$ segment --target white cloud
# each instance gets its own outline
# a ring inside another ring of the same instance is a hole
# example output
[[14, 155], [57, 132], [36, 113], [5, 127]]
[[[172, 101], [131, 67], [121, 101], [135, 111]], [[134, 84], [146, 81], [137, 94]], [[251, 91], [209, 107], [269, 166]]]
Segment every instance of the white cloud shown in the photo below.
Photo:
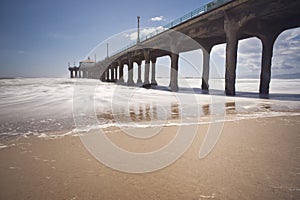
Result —
[[[149, 37], [149, 34], [154, 33], [157, 31], [163, 31], [164, 28], [161, 26], [158, 27], [144, 28], [143, 27], [140, 31], [140, 37], [141, 39], [147, 37]], [[132, 32], [134, 33], [128, 34], [123, 35], [128, 38], [132, 41], [136, 41], [137, 39], [137, 32]]]
[[300, 59], [299, 54], [300, 56], [300, 28], [295, 28], [297, 29], [291, 29], [283, 32], [277, 39], [274, 46], [272, 67], [274, 74], [286, 74], [299, 73], [300, 71], [299, 65]]
[[24, 54], [26, 52], [22, 50], [18, 50], [19, 55], [20, 54]]
[[153, 17], [149, 20], [154, 21], [162, 21], [164, 18], [164, 16], [155, 16], [157, 17]]

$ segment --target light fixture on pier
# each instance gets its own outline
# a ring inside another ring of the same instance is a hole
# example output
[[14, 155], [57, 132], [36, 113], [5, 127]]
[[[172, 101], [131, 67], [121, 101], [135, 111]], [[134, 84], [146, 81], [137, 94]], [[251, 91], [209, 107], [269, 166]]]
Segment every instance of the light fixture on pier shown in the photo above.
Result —
[[108, 48], [109, 44], [107, 42], [106, 47], [106, 49], [107, 53], [106, 51], [107, 55], [106, 57], [108, 58], [109, 56], [108, 57], [109, 52], [108, 54]]
[[137, 16], [138, 29], [137, 36], [137, 44], [141, 43], [140, 42], [140, 16]]

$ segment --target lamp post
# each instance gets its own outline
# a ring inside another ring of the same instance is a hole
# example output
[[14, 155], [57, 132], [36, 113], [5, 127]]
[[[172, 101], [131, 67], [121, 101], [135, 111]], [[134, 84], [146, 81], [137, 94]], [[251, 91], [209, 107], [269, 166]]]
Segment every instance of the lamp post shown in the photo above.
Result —
[[109, 55], [108, 50], [109, 44], [107, 42], [106, 46], [106, 50], [107, 56], [106, 56], [108, 59]]
[[137, 38], [137, 44], [141, 43], [140, 42], [140, 16], [137, 16], [138, 29]]

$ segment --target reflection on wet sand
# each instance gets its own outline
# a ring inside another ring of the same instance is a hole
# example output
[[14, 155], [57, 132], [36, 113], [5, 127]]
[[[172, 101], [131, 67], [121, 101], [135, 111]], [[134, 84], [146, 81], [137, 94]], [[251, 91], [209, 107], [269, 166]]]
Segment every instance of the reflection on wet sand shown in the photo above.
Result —
[[209, 116], [211, 114], [210, 109], [210, 105], [208, 104], [206, 104], [202, 106], [202, 112], [204, 116]]
[[135, 112], [134, 107], [131, 105], [129, 109], [129, 111], [130, 117], [132, 121], [137, 121], [137, 116]]
[[271, 111], [271, 105], [269, 104], [262, 104], [260, 107], [260, 109], [263, 109], [265, 111]]
[[[236, 106], [235, 102], [227, 102], [225, 103], [224, 107], [225, 105], [225, 110], [227, 115], [230, 114], [235, 114], [237, 113]], [[213, 106], [209, 104], [204, 104], [202, 107], [202, 112], [203, 116], [207, 117], [214, 113], [211, 112], [212, 108], [210, 107], [216, 106], [218, 108], [218, 105], [213, 105]], [[220, 107], [219, 108], [220, 109], [224, 109], [222, 108], [224, 106], [222, 106]]]
[[[146, 121], [151, 121], [151, 116], [153, 109], [151, 109], [149, 104], [146, 104], [145, 107], [145, 111]], [[153, 105], [153, 107], [156, 107], [156, 105]]]
[[139, 120], [141, 120], [142, 122], [144, 114], [143, 113], [143, 109], [142, 105], [139, 105], [139, 112], [138, 117], [139, 115]]
[[225, 105], [226, 113], [227, 115], [232, 114], [236, 114], [237, 112], [236, 107], [236, 103], [234, 102], [226, 102]]
[[152, 104], [145, 104], [139, 103], [141, 104], [133, 104], [128, 107], [128, 111], [124, 110], [124, 108], [120, 108], [116, 109], [112, 112], [110, 111], [103, 113], [96, 114], [99, 121], [102, 121], [109, 120], [113, 122], [120, 122], [118, 123], [127, 122], [143, 122], [141, 121], [148, 122], [153, 121], [172, 120], [176, 120], [180, 118], [180, 105], [177, 103], [170, 103], [170, 110], [166, 107], [158, 107], [160, 106], [154, 103]]
[[180, 111], [179, 106], [180, 105], [176, 103], [172, 103], [171, 106], [171, 116], [173, 120], [175, 119], [179, 119], [180, 115], [179, 109]]
[[104, 113], [99, 113], [97, 116], [100, 123], [108, 120], [114, 123], [128, 123], [132, 122], [136, 123], [141, 122], [150, 122], [163, 123], [170, 120], [179, 120], [183, 116], [196, 121], [201, 120], [199, 121], [206, 120], [213, 115], [217, 115], [219, 116], [224, 114], [233, 116], [238, 113], [242, 114], [244, 113], [266, 111], [272, 111], [271, 104], [264, 104], [253, 106], [249, 106], [246, 104], [237, 105], [235, 101], [231, 101], [223, 103], [214, 105], [207, 104], [202, 105], [202, 113], [200, 117], [193, 112], [195, 112], [194, 108], [186, 112], [192, 112], [190, 113], [182, 113], [183, 107], [182, 109], [181, 105], [175, 102], [171, 102], [169, 106], [162, 106], [158, 103], [151, 103], [153, 104], [146, 103], [132, 104], [128, 106], [127, 111], [124, 107], [113, 109], [113, 111], [109, 111]]
[[[180, 119], [183, 113], [179, 112], [181, 111], [181, 105], [173, 102], [174, 103], [170, 103], [170, 107], [162, 107], [158, 104], [152, 103], [154, 104], [142, 104], [144, 103], [137, 104], [133, 104], [129, 106], [127, 112], [124, 108], [120, 109], [116, 109], [116, 111], [103, 113], [97, 115], [99, 121], [104, 120], [109, 120], [113, 122], [123, 123], [134, 122], [148, 122], [155, 121], [176, 120]], [[223, 111], [224, 107], [227, 115], [232, 114], [237, 114], [236, 104], [233, 100], [233, 102], [227, 102], [220, 107]], [[202, 106], [202, 117], [210, 117], [213, 113], [212, 107], [216, 105], [206, 104]], [[185, 113], [184, 113], [186, 117], [190, 113]], [[190, 116], [195, 116], [193, 113]], [[269, 108], [266, 105], [265, 108]]]

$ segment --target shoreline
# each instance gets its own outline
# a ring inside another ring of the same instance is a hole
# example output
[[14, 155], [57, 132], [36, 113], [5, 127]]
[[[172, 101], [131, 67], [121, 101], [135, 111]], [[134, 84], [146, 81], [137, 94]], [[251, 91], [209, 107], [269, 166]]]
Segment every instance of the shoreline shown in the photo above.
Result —
[[[71, 135], [56, 139], [40, 138], [33, 136], [12, 141], [9, 147], [0, 149], [0, 192], [0, 199], [276, 199], [300, 199], [300, 183], [299, 175], [300, 171], [299, 138], [300, 116], [285, 116], [281, 117], [262, 118], [225, 122], [222, 134], [213, 151], [204, 159], [198, 159], [199, 149], [209, 125], [200, 125], [193, 143], [185, 153], [174, 163], [169, 166], [154, 172], [142, 174], [131, 174], [117, 171], [107, 167], [92, 157], [83, 146], [79, 137]], [[108, 128], [108, 137], [120, 147], [133, 152], [148, 152], [161, 147], [173, 137], [178, 127], [165, 127], [159, 134], [148, 140], [140, 140], [136, 141], [116, 128]]]
[[[266, 118], [289, 117], [295, 117], [300, 116], [300, 110], [291, 111], [287, 111], [271, 110], [267, 112], [263, 110], [257, 111], [237, 111], [235, 107], [231, 107], [227, 106], [224, 112], [224, 115], [211, 114], [209, 110], [206, 110], [208, 105], [204, 105], [202, 109], [203, 109], [204, 114], [200, 116], [199, 115], [200, 119], [194, 118], [184, 119], [186, 118], [181, 119], [180, 115], [175, 117], [169, 118], [165, 121], [161, 121], [156, 119], [151, 119], [146, 120], [134, 119], [130, 116], [133, 124], [120, 120], [121, 121], [113, 121], [109, 123], [105, 124], [97, 124], [80, 128], [76, 128], [76, 124], [68, 125], [74, 128], [52, 129], [54, 130], [49, 129], [44, 131], [39, 130], [38, 132], [34, 132], [30, 131], [26, 132], [8, 132], [0, 133], [0, 142], [6, 140], [10, 140], [14, 138], [22, 138], [33, 137], [48, 138], [52, 139], [59, 138], [63, 137], [67, 135], [74, 135], [84, 133], [92, 131], [99, 129], [104, 130], [118, 128], [132, 129], [147, 128], [157, 128], [179, 126], [193, 126], [209, 125], [213, 123], [219, 122], [224, 123], [238, 121], [243, 120], [262, 119]], [[109, 120], [115, 119], [111, 112], [111, 117], [107, 118]], [[227, 102], [226, 104], [230, 105], [231, 102]]]

